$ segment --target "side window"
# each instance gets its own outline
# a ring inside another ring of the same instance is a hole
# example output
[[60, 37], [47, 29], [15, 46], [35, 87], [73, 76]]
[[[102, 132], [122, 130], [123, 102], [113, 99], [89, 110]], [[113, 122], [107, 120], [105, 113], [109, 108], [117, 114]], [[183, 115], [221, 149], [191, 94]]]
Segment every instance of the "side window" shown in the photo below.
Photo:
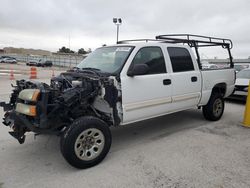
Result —
[[187, 49], [178, 47], [168, 47], [167, 49], [169, 54], [173, 70], [173, 72], [179, 72], [190, 71], [194, 70], [193, 62], [189, 52]]
[[143, 47], [145, 48], [141, 48], [137, 53], [132, 62], [132, 65], [137, 64], [144, 64], [148, 65], [149, 69], [149, 72], [146, 74], [157, 74], [166, 73], [166, 69], [164, 57], [162, 51], [160, 47]]

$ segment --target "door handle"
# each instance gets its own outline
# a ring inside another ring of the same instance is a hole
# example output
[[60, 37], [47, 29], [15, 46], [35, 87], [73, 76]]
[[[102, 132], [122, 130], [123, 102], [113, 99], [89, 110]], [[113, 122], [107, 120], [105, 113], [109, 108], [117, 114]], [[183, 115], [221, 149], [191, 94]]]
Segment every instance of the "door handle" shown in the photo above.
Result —
[[163, 85], [170, 85], [171, 83], [171, 79], [164, 79], [163, 81]]
[[191, 81], [193, 82], [197, 82], [198, 78], [196, 76], [192, 76], [194, 77], [191, 77]]

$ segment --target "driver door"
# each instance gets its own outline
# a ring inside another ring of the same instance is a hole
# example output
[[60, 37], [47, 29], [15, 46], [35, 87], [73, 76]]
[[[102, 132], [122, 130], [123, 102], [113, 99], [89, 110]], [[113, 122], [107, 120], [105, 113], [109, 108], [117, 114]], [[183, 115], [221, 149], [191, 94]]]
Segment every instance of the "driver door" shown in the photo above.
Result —
[[157, 46], [144, 47], [139, 49], [135, 55], [129, 67], [131, 68], [134, 64], [146, 64], [149, 69], [147, 73], [143, 75], [128, 76], [127, 72], [129, 68], [125, 68], [121, 73], [122, 101], [123, 113], [123, 124], [125, 124], [158, 116], [166, 114], [167, 112], [171, 110], [171, 101], [172, 103], [171, 95], [172, 91], [171, 78], [169, 74], [167, 73], [165, 59], [161, 47]]

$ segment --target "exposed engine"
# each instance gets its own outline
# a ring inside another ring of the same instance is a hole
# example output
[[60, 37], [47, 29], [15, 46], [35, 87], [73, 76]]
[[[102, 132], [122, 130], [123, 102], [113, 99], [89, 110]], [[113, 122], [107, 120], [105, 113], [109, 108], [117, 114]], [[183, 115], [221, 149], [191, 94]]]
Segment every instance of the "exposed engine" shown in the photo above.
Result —
[[[105, 75], [100, 75], [95, 72], [89, 71], [71, 70], [61, 74], [57, 77], [52, 78], [50, 85], [45, 83], [21, 80], [17, 81], [12, 93], [9, 104], [0, 103], [6, 112], [4, 120], [5, 125], [12, 127], [13, 131], [9, 133], [20, 141], [20, 143], [23, 143], [25, 138], [24, 134], [28, 131], [32, 131], [38, 134], [43, 133], [60, 133], [60, 131], [66, 127], [79, 117], [91, 115], [96, 116], [102, 119], [110, 125], [118, 125], [120, 122], [116, 106], [118, 100], [120, 100], [118, 96], [118, 91], [114, 84], [114, 80]], [[30, 99], [27, 97], [31, 91], [33, 92]], [[35, 93], [37, 98], [33, 100]]]

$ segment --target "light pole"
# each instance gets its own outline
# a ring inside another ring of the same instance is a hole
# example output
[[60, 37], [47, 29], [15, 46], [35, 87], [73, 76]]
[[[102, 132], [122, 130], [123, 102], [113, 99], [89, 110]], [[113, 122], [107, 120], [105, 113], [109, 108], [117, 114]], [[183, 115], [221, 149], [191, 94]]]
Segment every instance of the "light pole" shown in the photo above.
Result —
[[118, 43], [119, 31], [119, 27], [122, 23], [122, 19], [120, 18], [113, 18], [113, 22], [117, 27], [117, 40], [116, 40]]

